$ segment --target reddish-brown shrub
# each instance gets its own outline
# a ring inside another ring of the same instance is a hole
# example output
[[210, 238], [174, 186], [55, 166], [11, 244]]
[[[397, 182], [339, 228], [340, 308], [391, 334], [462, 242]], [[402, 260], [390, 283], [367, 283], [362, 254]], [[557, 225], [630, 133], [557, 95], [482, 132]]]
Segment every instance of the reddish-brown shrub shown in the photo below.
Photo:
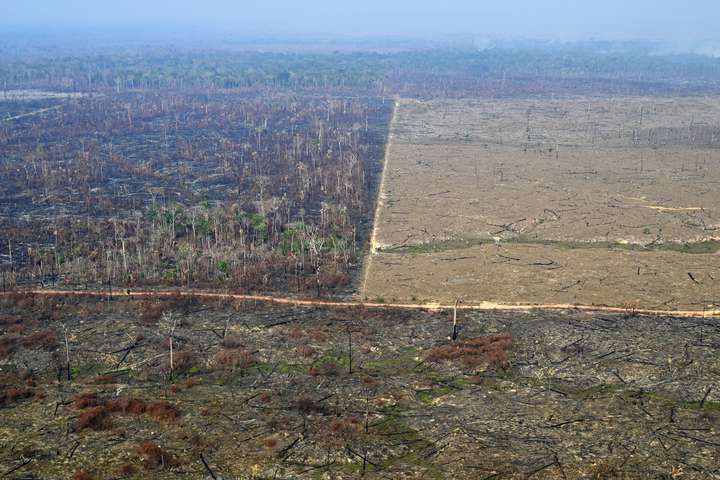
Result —
[[151, 442], [145, 442], [139, 446], [137, 450], [138, 454], [146, 468], [153, 469], [161, 469], [174, 465], [174, 459], [158, 445]]
[[279, 443], [277, 438], [273, 436], [269, 437], [268, 437], [263, 440], [263, 444], [266, 448], [270, 449], [274, 449], [278, 446], [278, 442]]
[[91, 421], [102, 414], [108, 416], [113, 413], [125, 415], [144, 415], [155, 420], [169, 423], [173, 422], [179, 418], [180, 414], [178, 410], [167, 402], [163, 401], [154, 401], [148, 402], [141, 399], [131, 398], [109, 399], [99, 399], [95, 394], [87, 394], [76, 397], [74, 404], [75, 408], [83, 410], [83, 413], [93, 411], [86, 416], [86, 421]]
[[18, 317], [10, 315], [0, 315], [0, 326], [8, 326], [10, 325], [22, 323], [22, 320]]
[[362, 382], [365, 386], [369, 387], [373, 387], [377, 386], [378, 383], [377, 379], [371, 376], [365, 376], [362, 378]]
[[30, 386], [34, 386], [35, 382], [33, 377], [33, 373], [30, 369], [26, 368], [19, 368], [15, 374], [19, 381], [25, 382], [26, 385]]
[[272, 400], [272, 396], [270, 393], [266, 392], [264, 392], [258, 397], [260, 401], [264, 403], [268, 403]]
[[272, 431], [276, 431], [280, 426], [285, 425], [285, 424], [283, 420], [277, 417], [270, 417], [266, 422], [267, 427]]
[[15, 335], [11, 334], [7, 334], [0, 336], [0, 359], [8, 356], [20, 347], [27, 348], [40, 348], [49, 351], [55, 349], [58, 343], [57, 335], [51, 330], [44, 330], [30, 335], [24, 336]]
[[340, 419], [333, 419], [331, 422], [330, 427], [329, 427], [331, 432], [335, 433], [339, 432], [343, 430], [345, 426], [345, 423]]
[[77, 409], [83, 409], [91, 407], [96, 407], [100, 405], [100, 401], [96, 394], [87, 393], [89, 394], [85, 394], [77, 395], [74, 399], [73, 406]]
[[330, 360], [326, 360], [310, 368], [309, 373], [312, 376], [338, 376], [340, 373], [340, 369], [339, 365], [335, 362]]
[[23, 385], [29, 387], [35, 387], [35, 380], [32, 371], [25, 368], [20, 368], [14, 372], [0, 372], [0, 385], [7, 387], [14, 385]]
[[171, 392], [176, 393], [182, 390], [188, 390], [202, 383], [200, 379], [191, 377], [177, 383], [171, 386]]
[[343, 287], [347, 286], [350, 282], [350, 278], [349, 275], [343, 272], [329, 272], [320, 274], [320, 282], [324, 287], [332, 289]]
[[163, 401], [155, 401], [147, 404], [145, 412], [147, 416], [156, 420], [171, 423], [175, 421], [180, 417], [180, 413], [171, 405], [167, 402]]
[[86, 470], [82, 469], [77, 469], [79, 470], [76, 470], [73, 476], [73, 480], [94, 480], [95, 477], [90, 473]]
[[78, 417], [77, 424], [79, 430], [89, 429], [97, 431], [105, 430], [112, 427], [112, 423], [110, 415], [106, 408], [101, 406], [91, 407], [84, 410]]
[[293, 327], [288, 333], [288, 338], [294, 340], [298, 340], [304, 337], [305, 333], [301, 329], [297, 327]]
[[118, 470], [118, 474], [122, 476], [130, 476], [134, 474], [135, 472], [135, 467], [130, 463], [123, 463]]
[[93, 385], [108, 384], [115, 383], [115, 378], [111, 375], [104, 375], [100, 376], [88, 377], [81, 379], [82, 383], [89, 385]]
[[243, 341], [242, 337], [235, 335], [230, 335], [223, 338], [221, 342], [221, 346], [226, 349], [239, 349], [243, 348]]
[[145, 413], [147, 408], [147, 404], [144, 400], [132, 398], [123, 398], [107, 400], [103, 403], [109, 411], [115, 413], [119, 413], [127, 415], [141, 415]]
[[16, 324], [9, 326], [7, 330], [7, 334], [11, 335], [15, 335], [20, 334], [25, 332], [25, 327], [21, 324]]
[[19, 381], [24, 382], [28, 386], [34, 386], [35, 384], [33, 373], [30, 369], [26, 368], [19, 368], [15, 375]]
[[246, 369], [253, 365], [253, 359], [251, 353], [245, 350], [226, 350], [224, 349], [217, 352], [214, 357], [214, 365], [218, 368], [225, 370], [231, 370]]
[[193, 378], [188, 378], [184, 380], [184, 381], [180, 383], [185, 389], [190, 389], [198, 385], [202, 384], [202, 380], [201, 378], [191, 377]]
[[433, 348], [426, 354], [425, 359], [431, 362], [449, 361], [461, 364], [467, 368], [476, 368], [483, 365], [495, 369], [509, 369], [509, 353], [512, 346], [512, 337], [508, 335], [495, 335], [491, 336], [478, 337]]
[[[189, 370], [195, 366], [197, 362], [193, 352], [185, 350], [186, 351], [179, 351], [173, 352], [173, 368], [175, 371], [182, 372]], [[167, 360], [169, 369], [169, 365], [169, 355]]]
[[296, 348], [297, 353], [302, 356], [305, 357], [310, 357], [316, 354], [317, 352], [314, 348], [308, 345], [301, 345]]
[[328, 336], [325, 332], [320, 329], [311, 329], [307, 331], [307, 336], [313, 340], [317, 342], [323, 342], [327, 340]]
[[305, 414], [314, 413], [321, 413], [325, 411], [325, 407], [308, 396], [303, 396], [298, 399], [295, 404], [295, 408], [300, 412]]
[[166, 306], [160, 300], [143, 300], [137, 306], [137, 310], [139, 317], [144, 324], [149, 325], [154, 325], [159, 321], [166, 309]]
[[11, 387], [0, 390], [0, 407], [8, 406], [22, 400], [31, 398], [35, 396], [35, 394], [33, 390], [23, 387]]
[[351, 417], [349, 418], [336, 418], [332, 420], [329, 426], [330, 432], [337, 435], [344, 435], [351, 434], [357, 432], [360, 428], [360, 424], [359, 420], [355, 417]]
[[0, 337], [0, 358], [5, 358], [9, 356], [15, 349], [17, 345], [16, 344], [16, 337], [11, 335], [4, 335]]
[[186, 311], [198, 303], [198, 299], [192, 296], [188, 295], [184, 295], [178, 292], [170, 296], [164, 297], [164, 301], [166, 304], [168, 310], [182, 311]]
[[27, 348], [41, 348], [47, 350], [55, 349], [58, 343], [58, 338], [55, 332], [48, 329], [49, 330], [44, 330], [28, 336], [24, 337], [20, 340], [22, 345]]
[[6, 297], [10, 304], [18, 307], [24, 311], [35, 306], [35, 302], [37, 297], [38, 296], [31, 292], [16, 292]]

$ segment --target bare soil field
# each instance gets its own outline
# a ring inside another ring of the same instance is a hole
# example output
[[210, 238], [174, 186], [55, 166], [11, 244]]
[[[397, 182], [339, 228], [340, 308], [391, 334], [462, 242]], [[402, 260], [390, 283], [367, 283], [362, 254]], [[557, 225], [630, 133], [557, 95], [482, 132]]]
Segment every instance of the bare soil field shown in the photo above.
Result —
[[572, 303], [701, 309], [720, 302], [720, 102], [719, 98], [601, 97], [576, 97], [550, 100], [444, 101], [400, 101], [392, 127], [372, 252], [363, 293], [369, 299], [451, 301], [459, 297], [468, 301], [547, 302], [561, 299]]
[[457, 341], [452, 342], [452, 312], [306, 308], [244, 302], [206, 303], [188, 298], [107, 301], [17, 294], [0, 298], [0, 377], [0, 472], [7, 478], [200, 478], [275, 479], [306, 478], [561, 479], [720, 478], [720, 399], [718, 387], [720, 332], [716, 323], [700, 318], [688, 319], [567, 312], [460, 312]]

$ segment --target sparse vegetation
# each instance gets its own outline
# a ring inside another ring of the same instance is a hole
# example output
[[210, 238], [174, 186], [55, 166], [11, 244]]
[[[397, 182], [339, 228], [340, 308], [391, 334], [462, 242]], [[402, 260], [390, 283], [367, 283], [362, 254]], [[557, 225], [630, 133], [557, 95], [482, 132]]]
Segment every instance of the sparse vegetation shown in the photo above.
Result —
[[[493, 470], [517, 471], [518, 478], [540, 465], [540, 447], [530, 439], [542, 436], [547, 445], [561, 453], [581, 446], [587, 428], [599, 442], [635, 441], [662, 426], [681, 453], [705, 473], [715, 465], [695, 447], [698, 441], [712, 441], [711, 430], [718, 417], [717, 394], [712, 386], [717, 360], [711, 353], [716, 331], [705, 320], [598, 314], [537, 312], [517, 316], [508, 312], [462, 312], [457, 341], [446, 339], [451, 312], [305, 308], [256, 304], [197, 304], [185, 312], [177, 311], [176, 353], [191, 352], [199, 368], [192, 367], [173, 379], [167, 378], [167, 345], [156, 336], [158, 327], [134, 320], [140, 301], [115, 299], [82, 323], [76, 312], [92, 310], [94, 299], [64, 304], [55, 298], [57, 322], [65, 322], [71, 332], [83, 331], [82, 348], [73, 351], [74, 366], [81, 372], [71, 381], [56, 375], [56, 358], [40, 344], [12, 351], [3, 365], [4, 398], [0, 414], [10, 439], [34, 461], [23, 468], [45, 478], [67, 465], [49, 454], [60, 441], [68, 452], [78, 443], [72, 471], [80, 468], [96, 477], [147, 475], [169, 478], [193, 468], [205, 473], [198, 451], [217, 476], [240, 476], [253, 465], [269, 475], [279, 465], [296, 478], [306, 476], [300, 463], [311, 462], [330, 476], [353, 479], [365, 464], [366, 476], [394, 476], [401, 472], [471, 479], [477, 470], [451, 458], [479, 458], [471, 465]], [[675, 464], [672, 456], [659, 455], [652, 442], [637, 442], [637, 454], [630, 460], [616, 450], [588, 451], [581, 461], [562, 453], [558, 457], [568, 476], [590, 475], [592, 465], [613, 464], [618, 474], [631, 477], [634, 471], [669, 472]], [[49, 409], [55, 420], [40, 437], [24, 435], [29, 419], [46, 418]], [[0, 298], [7, 316], [36, 309], [31, 303], [16, 304]], [[347, 360], [347, 324], [352, 324], [353, 368], [349, 374]], [[8, 470], [22, 463], [7, 450], [1, 460]], [[438, 438], [445, 438], [447, 448], [426, 458]], [[680, 435], [684, 428], [694, 428], [694, 440]], [[13, 366], [30, 361], [33, 373]], [[488, 446], [480, 447], [476, 436], [482, 431]], [[311, 346], [315, 351], [309, 358], [301, 346]], [[243, 447], [227, 440], [236, 434]], [[229, 354], [229, 362], [214, 363]]]
[[[718, 477], [720, 402], [720, 331], [709, 314], [699, 318], [654, 317], [637, 309], [717, 309], [720, 277], [718, 223], [720, 58], [658, 53], [645, 45], [618, 43], [546, 44], [504, 43], [480, 49], [459, 43], [450, 48], [404, 48], [365, 52], [255, 52], [201, 46], [100, 48], [57, 45], [49, 52], [1, 40], [0, 53], [0, 473], [3, 478], [75, 478], [411, 479], [708, 479]], [[491, 310], [513, 302], [622, 306], [622, 311]]]

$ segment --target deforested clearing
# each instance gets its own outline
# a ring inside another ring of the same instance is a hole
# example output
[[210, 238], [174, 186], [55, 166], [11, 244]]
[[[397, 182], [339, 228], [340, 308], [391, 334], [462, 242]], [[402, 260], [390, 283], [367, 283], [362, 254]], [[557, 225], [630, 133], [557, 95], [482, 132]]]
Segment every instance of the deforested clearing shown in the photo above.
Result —
[[552, 99], [401, 101], [393, 123], [372, 255], [369, 264], [363, 297], [401, 300], [448, 301], [456, 300], [542, 303], [557, 302], [635, 307], [710, 308], [720, 294], [720, 220], [717, 209], [720, 204], [720, 128], [715, 120], [720, 112], [719, 97], [619, 97], [597, 96]]

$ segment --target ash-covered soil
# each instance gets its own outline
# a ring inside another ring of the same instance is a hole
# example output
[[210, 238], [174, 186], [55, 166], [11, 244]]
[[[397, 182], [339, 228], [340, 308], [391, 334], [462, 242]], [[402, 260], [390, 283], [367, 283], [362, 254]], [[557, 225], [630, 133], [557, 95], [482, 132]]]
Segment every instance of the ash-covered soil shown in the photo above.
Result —
[[203, 304], [185, 299], [130, 301], [97, 301], [15, 296], [2, 299], [0, 349], [3, 382], [0, 415], [0, 474], [13, 478], [139, 478], [465, 478], [720, 478], [720, 357], [720, 327], [715, 319], [679, 319], [579, 313], [542, 313], [458, 312], [458, 339], [452, 341], [452, 312], [314, 309], [246, 303]]

